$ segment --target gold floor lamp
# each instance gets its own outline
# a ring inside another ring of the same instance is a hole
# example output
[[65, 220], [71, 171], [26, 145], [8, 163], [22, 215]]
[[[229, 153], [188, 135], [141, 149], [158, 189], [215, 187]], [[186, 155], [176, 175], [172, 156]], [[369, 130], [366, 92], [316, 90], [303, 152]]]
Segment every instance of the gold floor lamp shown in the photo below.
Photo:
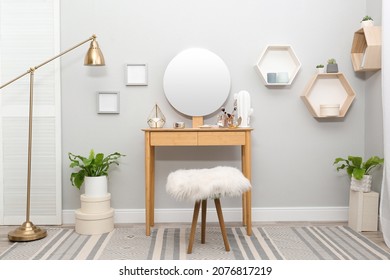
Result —
[[47, 237], [47, 231], [34, 225], [30, 220], [30, 203], [31, 181], [31, 165], [32, 143], [32, 130], [33, 108], [33, 90], [34, 74], [35, 70], [67, 53], [92, 40], [90, 47], [84, 59], [84, 65], [93, 66], [103, 66], [105, 63], [103, 55], [96, 40], [96, 36], [94, 34], [86, 40], [42, 63], [34, 67], [32, 67], [26, 72], [13, 79], [0, 87], [1, 89], [29, 74], [30, 76], [30, 86], [29, 109], [29, 119], [28, 142], [28, 156], [27, 179], [27, 192], [26, 215], [26, 221], [19, 227], [8, 234], [9, 240], [18, 242], [23, 241], [32, 241]]

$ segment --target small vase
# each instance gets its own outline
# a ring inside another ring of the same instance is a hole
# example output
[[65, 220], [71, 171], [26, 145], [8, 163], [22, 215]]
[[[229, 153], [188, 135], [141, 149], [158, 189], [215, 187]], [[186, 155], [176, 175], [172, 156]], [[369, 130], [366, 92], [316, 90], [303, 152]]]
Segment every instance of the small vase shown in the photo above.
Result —
[[99, 176], [97, 177], [85, 177], [84, 181], [85, 187], [85, 196], [90, 197], [103, 197], [107, 195], [108, 186], [107, 177], [108, 176]]
[[356, 191], [369, 192], [371, 191], [372, 175], [364, 175], [362, 179], [360, 180], [358, 180], [353, 177], [351, 179], [351, 190]]
[[366, 27], [370, 27], [374, 26], [374, 21], [372, 20], [365, 20], [367, 21], [363, 21], [361, 22], [361, 26], [362, 28]]
[[320, 68], [316, 68], [318, 74], [321, 74], [325, 72], [324, 69], [324, 67]]

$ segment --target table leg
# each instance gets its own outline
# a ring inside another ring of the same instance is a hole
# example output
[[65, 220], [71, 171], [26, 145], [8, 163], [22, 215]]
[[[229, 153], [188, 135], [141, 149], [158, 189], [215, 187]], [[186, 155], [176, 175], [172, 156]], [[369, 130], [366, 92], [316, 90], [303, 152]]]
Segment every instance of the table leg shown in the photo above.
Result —
[[[242, 158], [242, 170], [244, 175], [247, 179], [251, 180], [251, 136], [250, 131], [247, 131], [246, 134], [245, 141], [245, 145], [243, 145], [241, 150]], [[251, 195], [251, 191], [249, 191], [245, 193], [244, 192], [242, 201], [243, 205], [243, 222], [245, 226], [246, 224], [247, 230], [247, 234], [250, 235], [252, 234], [252, 218], [251, 211], [252, 213]]]
[[154, 226], [155, 218], [154, 220], [155, 208], [155, 149], [153, 145], [150, 150], [151, 150], [150, 157], [150, 203], [150, 225], [153, 226]]
[[154, 208], [154, 148], [150, 142], [150, 133], [146, 132], [145, 135], [145, 209], [146, 235], [150, 237], [150, 228], [154, 222], [154, 214], [153, 216]]

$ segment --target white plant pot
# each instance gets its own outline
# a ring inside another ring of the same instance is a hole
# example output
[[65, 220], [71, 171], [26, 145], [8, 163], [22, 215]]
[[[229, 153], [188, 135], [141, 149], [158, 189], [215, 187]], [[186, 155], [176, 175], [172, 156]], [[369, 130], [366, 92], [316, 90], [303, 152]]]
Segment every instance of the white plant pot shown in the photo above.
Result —
[[361, 27], [369, 27], [374, 26], [374, 21], [372, 20], [368, 20], [366, 21], [362, 21], [361, 23]]
[[85, 177], [84, 183], [85, 187], [85, 196], [90, 197], [103, 197], [107, 195], [108, 189], [108, 185], [107, 176], [99, 176], [97, 177]]
[[325, 68], [324, 67], [322, 68], [316, 68], [318, 74], [319, 73], [320, 74], [325, 73]]
[[370, 192], [371, 190], [372, 179], [372, 175], [364, 175], [362, 179], [360, 180], [358, 180], [353, 177], [351, 179], [351, 190], [355, 191]]

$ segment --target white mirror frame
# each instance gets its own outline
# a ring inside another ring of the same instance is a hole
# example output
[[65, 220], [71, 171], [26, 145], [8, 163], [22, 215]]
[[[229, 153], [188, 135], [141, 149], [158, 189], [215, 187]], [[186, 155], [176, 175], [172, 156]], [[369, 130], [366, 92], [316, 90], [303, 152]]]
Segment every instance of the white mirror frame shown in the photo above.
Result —
[[192, 48], [183, 51], [176, 55], [167, 66], [164, 76], [163, 84], [165, 95], [169, 102], [175, 109], [183, 114], [190, 116], [205, 116], [213, 113], [219, 109], [226, 101], [230, 92], [231, 82], [229, 70], [224, 61], [216, 54], [208, 50], [200, 48]]

